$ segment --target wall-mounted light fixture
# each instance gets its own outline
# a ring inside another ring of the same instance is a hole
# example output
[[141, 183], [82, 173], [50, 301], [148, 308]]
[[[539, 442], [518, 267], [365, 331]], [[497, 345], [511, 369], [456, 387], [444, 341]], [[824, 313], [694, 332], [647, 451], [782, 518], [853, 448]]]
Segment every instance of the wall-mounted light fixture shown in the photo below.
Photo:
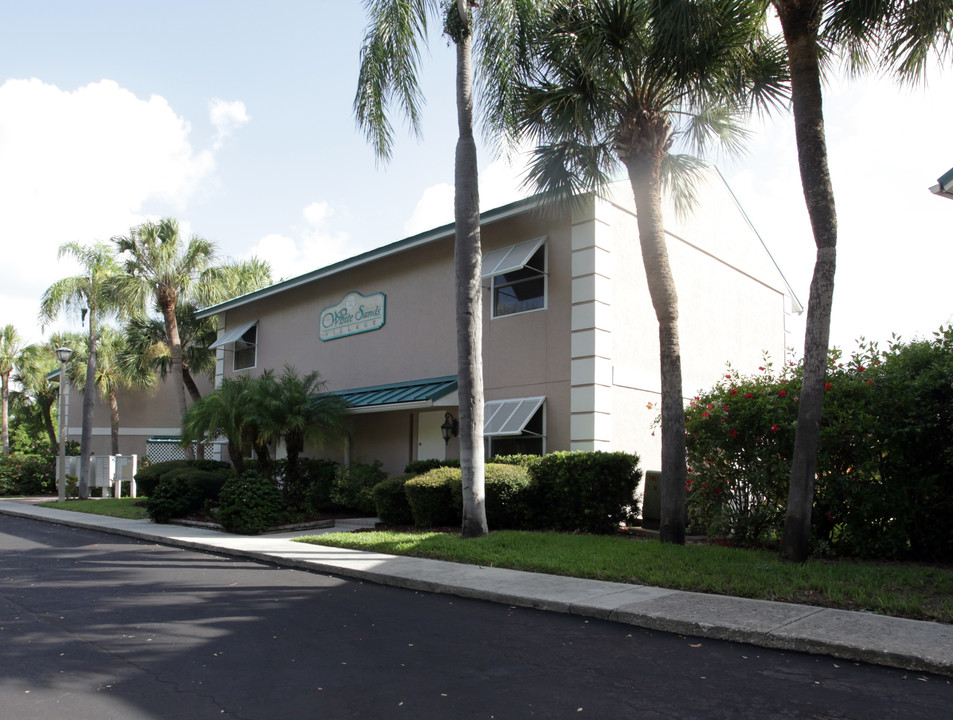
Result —
[[449, 443], [451, 436], [454, 437], [458, 436], [459, 430], [459, 421], [453, 417], [449, 411], [445, 413], [445, 420], [441, 427], [443, 439], [445, 440], [445, 444]]

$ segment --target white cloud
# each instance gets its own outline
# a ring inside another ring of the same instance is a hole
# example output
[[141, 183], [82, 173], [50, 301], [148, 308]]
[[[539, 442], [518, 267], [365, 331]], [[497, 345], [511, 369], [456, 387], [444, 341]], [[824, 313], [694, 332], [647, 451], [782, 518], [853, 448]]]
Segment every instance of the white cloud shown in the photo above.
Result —
[[[74, 266], [56, 259], [57, 248], [67, 240], [86, 244], [124, 232], [143, 219], [142, 210], [146, 201], [159, 201], [182, 209], [215, 170], [212, 150], [195, 151], [189, 141], [190, 125], [159, 96], [142, 99], [110, 80], [102, 80], [69, 92], [35, 79], [16, 79], [0, 84], [0, 238], [4, 253], [0, 283], [6, 293], [1, 323], [13, 322], [31, 341], [40, 339], [35, 317], [41, 293], [53, 282], [75, 272]], [[241, 114], [230, 104], [219, 112], [219, 127], [234, 128]], [[32, 304], [32, 311], [27, 314], [21, 309]]]
[[[481, 212], [507, 204], [527, 196], [529, 192], [521, 187], [523, 169], [519, 164], [522, 154], [514, 153], [512, 162], [504, 158], [496, 159], [480, 171], [479, 182]], [[404, 226], [404, 234], [408, 236], [450, 223], [454, 222], [454, 186], [446, 183], [441, 183], [429, 187], [424, 190], [411, 216]]]
[[210, 121], [216, 129], [216, 136], [213, 147], [215, 149], [221, 148], [223, 141], [236, 130], [249, 122], [250, 118], [247, 114], [245, 104], [240, 101], [226, 101], [216, 98], [209, 102], [209, 113]]
[[352, 245], [349, 233], [332, 228], [332, 219], [336, 212], [327, 202], [313, 202], [301, 211], [305, 224], [299, 230], [295, 239], [279, 234], [270, 234], [261, 239], [248, 253], [270, 262], [274, 279], [286, 279], [303, 274], [359, 253], [363, 249]]

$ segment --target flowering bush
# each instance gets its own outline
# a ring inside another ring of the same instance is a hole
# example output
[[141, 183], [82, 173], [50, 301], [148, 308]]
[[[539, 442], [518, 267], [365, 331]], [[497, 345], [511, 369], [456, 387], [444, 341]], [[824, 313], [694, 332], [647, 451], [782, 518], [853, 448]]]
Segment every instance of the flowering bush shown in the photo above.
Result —
[[687, 473], [689, 524], [704, 529], [711, 535], [727, 537], [739, 544], [756, 544], [772, 538], [783, 519], [796, 421], [800, 381], [790, 366], [778, 374], [773, 373], [768, 362], [756, 374], [744, 375], [730, 368], [716, 386], [695, 398], [685, 412], [689, 469]]
[[0, 496], [33, 495], [49, 494], [55, 492], [55, 455], [48, 452], [36, 454], [23, 454], [17, 453], [6, 456], [0, 456]]
[[[953, 330], [945, 328], [931, 340], [903, 344], [896, 338], [885, 351], [867, 342], [847, 361], [835, 349], [829, 357], [812, 519], [814, 540], [819, 546], [841, 555], [953, 559], [953, 534], [948, 519], [953, 510]], [[685, 411], [689, 468], [689, 518], [692, 523], [740, 544], [762, 544], [781, 536], [801, 385], [801, 367], [792, 363], [776, 373], [767, 362], [756, 374], [744, 375], [730, 369], [713, 388], [699, 395]]]

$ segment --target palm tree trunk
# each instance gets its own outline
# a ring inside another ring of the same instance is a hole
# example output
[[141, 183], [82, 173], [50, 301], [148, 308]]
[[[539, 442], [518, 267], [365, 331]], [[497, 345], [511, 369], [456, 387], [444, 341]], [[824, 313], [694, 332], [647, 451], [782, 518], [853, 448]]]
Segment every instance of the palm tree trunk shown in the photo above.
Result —
[[[51, 411], [51, 404], [45, 402], [41, 404], [41, 412], [44, 427], [47, 433], [50, 444], [51, 452], [56, 453], [58, 449], [58, 440], [55, 427], [52, 420]], [[64, 378], [61, 382], [65, 382]]]
[[[179, 415], [180, 421], [185, 415], [187, 409], [186, 388], [184, 377], [183, 352], [178, 328], [174, 301], [161, 306], [167, 333], [170, 351], [174, 387], [173, 391], [178, 402], [180, 411]], [[187, 459], [194, 459], [195, 455], [191, 443], [185, 447], [185, 454]]]
[[661, 480], [660, 541], [684, 545], [686, 522], [686, 457], [685, 424], [678, 325], [678, 299], [667, 252], [661, 208], [661, 155], [630, 158], [626, 163], [635, 201], [640, 242], [648, 287], [659, 325], [661, 391], [662, 475]]
[[2, 437], [2, 455], [9, 455], [9, 384], [10, 372], [0, 375], [0, 384], [2, 384], [2, 390], [0, 390], [0, 406], [0, 421]]
[[88, 499], [89, 495], [90, 461], [92, 453], [92, 435], [95, 386], [97, 334], [98, 330], [96, 309], [89, 307], [89, 347], [86, 376], [83, 395], [80, 464], [78, 484], [79, 499]]
[[478, 169], [473, 129], [473, 114], [471, 48], [471, 35], [467, 33], [457, 41], [457, 101], [459, 136], [455, 155], [455, 251], [456, 309], [460, 436], [460, 453], [463, 500], [462, 538], [482, 537], [488, 534], [485, 506], [485, 474], [483, 436], [484, 410], [482, 355], [482, 262], [479, 215]]
[[787, 45], [792, 87], [792, 101], [801, 181], [817, 250], [816, 262], [810, 290], [805, 337], [803, 379], [784, 528], [780, 553], [782, 559], [803, 563], [809, 555], [812, 510], [830, 330], [836, 259], [837, 223], [834, 197], [827, 159], [817, 34], [820, 6], [812, 3], [796, 3], [789, 0], [775, 1]]
[[108, 397], [110, 409], [111, 433], [111, 451], [112, 455], [119, 455], [119, 435], [120, 423], [118, 402], [115, 390], [110, 390]]

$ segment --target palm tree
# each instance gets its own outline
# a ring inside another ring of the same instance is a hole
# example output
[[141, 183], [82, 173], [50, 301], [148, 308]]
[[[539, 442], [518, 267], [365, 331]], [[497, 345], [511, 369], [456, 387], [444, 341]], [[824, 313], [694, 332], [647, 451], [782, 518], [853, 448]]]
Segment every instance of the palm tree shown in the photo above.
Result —
[[[180, 301], [185, 301], [194, 296], [201, 277], [210, 267], [215, 255], [214, 244], [194, 235], [186, 242], [180, 233], [178, 221], [165, 217], [157, 222], [150, 221], [132, 228], [127, 236], [117, 236], [112, 239], [119, 253], [124, 254], [123, 263], [125, 275], [122, 291], [125, 303], [143, 315], [152, 303], [159, 310], [164, 322], [172, 370], [174, 391], [180, 408], [180, 417], [184, 417], [187, 407], [183, 369], [183, 347], [178, 325], [177, 309]], [[186, 450], [188, 458], [193, 456], [190, 445]]]
[[81, 320], [89, 322], [87, 363], [83, 399], [79, 495], [82, 500], [88, 497], [89, 463], [92, 451], [91, 447], [96, 366], [96, 351], [101, 322], [105, 316], [119, 311], [118, 281], [121, 272], [111, 248], [108, 244], [99, 242], [85, 247], [75, 243], [66, 243], [59, 248], [59, 257], [70, 255], [77, 259], [84, 268], [84, 274], [60, 280], [46, 290], [41, 301], [40, 317], [42, 322], [49, 322], [64, 311], [68, 314], [80, 316]]
[[473, 128], [473, 91], [472, 44], [474, 35], [478, 40], [479, 60], [485, 71], [482, 78], [493, 112], [506, 112], [512, 61], [533, 3], [522, 0], [485, 0], [478, 14], [472, 12], [480, 4], [473, 0], [366, 0], [371, 22], [362, 46], [360, 72], [354, 106], [357, 119], [380, 159], [389, 160], [394, 137], [386, 112], [390, 100], [397, 101], [414, 132], [419, 134], [419, 110], [422, 100], [417, 81], [420, 41], [426, 38], [428, 17], [443, 16], [445, 32], [456, 45], [456, 85], [458, 137], [455, 160], [455, 263], [460, 442], [463, 495], [462, 535], [466, 538], [486, 535], [483, 421], [481, 254], [479, 216], [478, 171]]
[[0, 401], [0, 412], [2, 427], [2, 454], [9, 455], [9, 407], [10, 377], [15, 367], [19, 364], [21, 351], [21, 340], [19, 334], [13, 325], [5, 325], [0, 332], [0, 382], [2, 397]]
[[224, 378], [220, 386], [210, 393], [193, 404], [186, 413], [182, 422], [182, 440], [186, 443], [201, 443], [210, 438], [216, 438], [223, 435], [227, 438], [227, 450], [230, 461], [239, 473], [245, 472], [244, 451], [251, 443], [251, 438], [259, 433], [252, 425], [246, 411], [249, 401], [251, 384], [254, 380], [251, 376], [242, 374], [233, 378]]
[[[183, 381], [192, 403], [202, 398], [195, 378], [201, 375], [213, 376], [215, 366], [215, 353], [208, 348], [216, 339], [217, 331], [215, 318], [196, 319], [197, 304], [212, 305], [272, 284], [269, 264], [256, 258], [247, 260], [235, 261], [209, 268], [203, 275], [198, 287], [198, 300], [179, 301], [176, 308], [176, 321], [182, 347], [182, 365]], [[138, 356], [142, 365], [157, 370], [164, 380], [172, 367], [168, 336], [164, 320], [139, 315], [126, 323], [126, 338], [132, 352]]]
[[57, 404], [59, 396], [59, 383], [54, 383], [49, 380], [49, 374], [58, 369], [59, 365], [52, 349], [60, 345], [49, 344], [32, 344], [25, 347], [21, 354], [14, 378], [21, 387], [21, 402], [34, 408], [45, 431], [50, 444], [50, 450], [55, 453], [57, 449], [57, 434], [53, 421], [52, 410]]
[[828, 0], [824, 2], [805, 2], [801, 0], [770, 0], [780, 18], [790, 69], [793, 111], [801, 182], [817, 251], [809, 297], [805, 335], [803, 379], [781, 550], [782, 559], [803, 563], [809, 555], [810, 528], [830, 330], [836, 259], [837, 225], [834, 195], [828, 164], [823, 111], [822, 80], [826, 57], [831, 50], [842, 50], [856, 70], [875, 60], [894, 70], [901, 81], [919, 80], [933, 51], [944, 58], [953, 48], [953, 5], [947, 0]]
[[650, 0], [556, 0], [546, 6], [545, 19], [538, 25], [516, 130], [538, 141], [528, 176], [541, 192], [556, 198], [576, 197], [580, 191], [602, 191], [619, 165], [626, 171], [634, 197], [639, 236], [648, 287], [659, 325], [661, 388], [662, 473], [660, 538], [664, 542], [685, 542], [685, 439], [677, 293], [667, 253], [661, 205], [663, 183], [669, 171], [683, 169], [690, 179], [702, 166], [693, 156], [671, 154], [673, 144], [680, 141], [701, 152], [713, 140], [730, 150], [738, 147], [744, 135], [739, 120], [753, 104], [769, 104], [784, 97], [783, 56], [778, 45], [763, 37], [756, 8], [740, 0], [705, 0], [661, 4]]
[[[97, 356], [95, 380], [95, 387], [109, 406], [111, 433], [111, 455], [120, 455], [119, 438], [120, 423], [118, 393], [120, 389], [138, 388], [142, 389], [154, 387], [156, 383], [155, 373], [150, 369], [143, 368], [128, 346], [124, 335], [112, 326], [104, 326], [100, 332], [97, 345]], [[74, 357], [77, 362], [68, 364], [67, 374], [72, 385], [85, 390], [85, 377], [79, 369], [88, 354], [88, 345], [84, 343], [74, 344]]]
[[287, 456], [287, 477], [295, 478], [298, 459], [306, 443], [318, 443], [339, 436], [345, 432], [347, 403], [338, 396], [325, 393], [326, 385], [317, 370], [302, 376], [291, 366], [285, 366], [283, 373], [276, 378], [268, 372], [257, 378], [252, 404], [258, 408], [258, 425], [261, 442], [268, 443], [283, 439]]

